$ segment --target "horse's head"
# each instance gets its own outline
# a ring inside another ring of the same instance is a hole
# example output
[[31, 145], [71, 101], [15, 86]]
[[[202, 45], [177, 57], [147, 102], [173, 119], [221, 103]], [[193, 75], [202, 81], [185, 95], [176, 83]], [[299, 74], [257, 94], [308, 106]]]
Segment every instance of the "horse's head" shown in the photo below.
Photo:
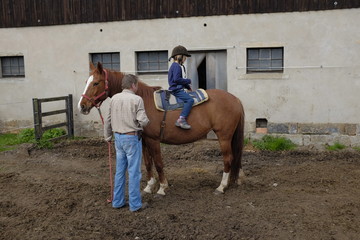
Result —
[[90, 76], [86, 82], [86, 86], [84, 91], [79, 101], [78, 106], [79, 111], [83, 114], [87, 115], [94, 106], [99, 107], [104, 100], [108, 97], [108, 74], [106, 70], [102, 67], [101, 63], [98, 63], [96, 68], [92, 63], [90, 64], [92, 72]]

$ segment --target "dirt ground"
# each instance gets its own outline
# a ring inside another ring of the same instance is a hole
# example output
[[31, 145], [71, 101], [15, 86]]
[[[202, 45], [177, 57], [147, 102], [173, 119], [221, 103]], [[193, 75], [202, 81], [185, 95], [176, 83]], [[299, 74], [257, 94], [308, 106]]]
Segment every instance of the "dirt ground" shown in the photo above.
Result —
[[[243, 155], [243, 166], [248, 180], [241, 186], [233, 185], [222, 195], [216, 195], [212, 193], [220, 183], [222, 174], [222, 160], [217, 141], [204, 140], [191, 144], [179, 146], [161, 145], [170, 187], [165, 197], [157, 197], [153, 194], [147, 194], [142, 198], [150, 204], [150, 208], [134, 214], [127, 209], [113, 209], [106, 201], [109, 195], [107, 156], [107, 145], [98, 138], [58, 143], [53, 150], [34, 150], [28, 153], [26, 144], [16, 150], [0, 154], [0, 239], [175, 239], [360, 239], [360, 152], [351, 150], [335, 152], [304, 149], [287, 152], [263, 152], [247, 150]], [[143, 168], [142, 188], [146, 185], [145, 172]]]

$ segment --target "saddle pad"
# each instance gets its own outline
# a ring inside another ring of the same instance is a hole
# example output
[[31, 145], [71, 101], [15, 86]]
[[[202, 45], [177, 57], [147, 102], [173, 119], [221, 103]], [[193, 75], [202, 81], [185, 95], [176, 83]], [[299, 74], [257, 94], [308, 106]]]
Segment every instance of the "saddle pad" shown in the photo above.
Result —
[[[181, 99], [177, 99], [174, 95], [171, 94], [171, 91], [165, 90], [158, 90], [154, 92], [154, 99], [156, 108], [161, 111], [170, 110], [174, 110], [183, 108], [184, 103]], [[188, 92], [188, 93], [194, 100], [194, 102], [193, 106], [199, 105], [200, 104], [208, 100], [208, 96], [205, 90], [203, 89], [196, 89], [198, 90], [192, 92]]]

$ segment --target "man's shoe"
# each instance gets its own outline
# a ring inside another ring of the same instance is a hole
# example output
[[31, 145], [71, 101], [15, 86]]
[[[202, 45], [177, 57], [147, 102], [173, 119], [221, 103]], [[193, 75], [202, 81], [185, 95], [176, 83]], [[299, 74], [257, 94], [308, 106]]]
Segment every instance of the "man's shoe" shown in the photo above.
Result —
[[128, 205], [130, 204], [126, 203], [125, 204], [119, 207], [112, 207], [115, 209], [119, 209], [124, 208], [130, 206]]
[[175, 122], [175, 126], [179, 127], [183, 129], [187, 130], [191, 129], [191, 126], [189, 125], [185, 119], [179, 119]]
[[149, 207], [149, 204], [146, 202], [145, 201], [142, 205], [142, 207], [135, 211], [133, 212], [140, 212], [144, 210]]

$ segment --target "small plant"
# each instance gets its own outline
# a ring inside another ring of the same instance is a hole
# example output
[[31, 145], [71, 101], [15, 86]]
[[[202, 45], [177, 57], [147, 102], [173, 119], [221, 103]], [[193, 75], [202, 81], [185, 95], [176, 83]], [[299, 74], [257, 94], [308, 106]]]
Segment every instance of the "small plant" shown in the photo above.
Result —
[[359, 151], [360, 151], [360, 147], [353, 147], [354, 150]]
[[276, 137], [268, 135], [266, 135], [260, 140], [254, 140], [253, 143], [254, 147], [260, 149], [260, 150], [279, 151], [290, 150], [295, 148], [296, 146], [292, 141], [283, 137]]
[[244, 146], [245, 146], [250, 143], [250, 139], [249, 138], [245, 138], [244, 141]]
[[35, 138], [35, 132], [33, 128], [28, 128], [30, 129], [25, 129], [21, 130], [19, 134], [18, 133], [17, 138], [20, 144], [21, 143], [33, 142]]
[[54, 144], [51, 141], [51, 139], [56, 138], [62, 136], [66, 134], [66, 132], [64, 129], [58, 128], [53, 128], [55, 129], [50, 129], [44, 132], [41, 139], [40, 140], [36, 142], [39, 149], [40, 148], [48, 148], [48, 149], [52, 148]]
[[64, 129], [58, 128], [53, 128], [55, 129], [50, 129], [44, 132], [43, 136], [42, 134], [42, 139], [49, 139], [56, 138], [62, 136], [66, 134], [66, 131]]
[[340, 150], [346, 148], [346, 146], [337, 142], [335, 144], [327, 146], [326, 149], [331, 151], [335, 151]]

